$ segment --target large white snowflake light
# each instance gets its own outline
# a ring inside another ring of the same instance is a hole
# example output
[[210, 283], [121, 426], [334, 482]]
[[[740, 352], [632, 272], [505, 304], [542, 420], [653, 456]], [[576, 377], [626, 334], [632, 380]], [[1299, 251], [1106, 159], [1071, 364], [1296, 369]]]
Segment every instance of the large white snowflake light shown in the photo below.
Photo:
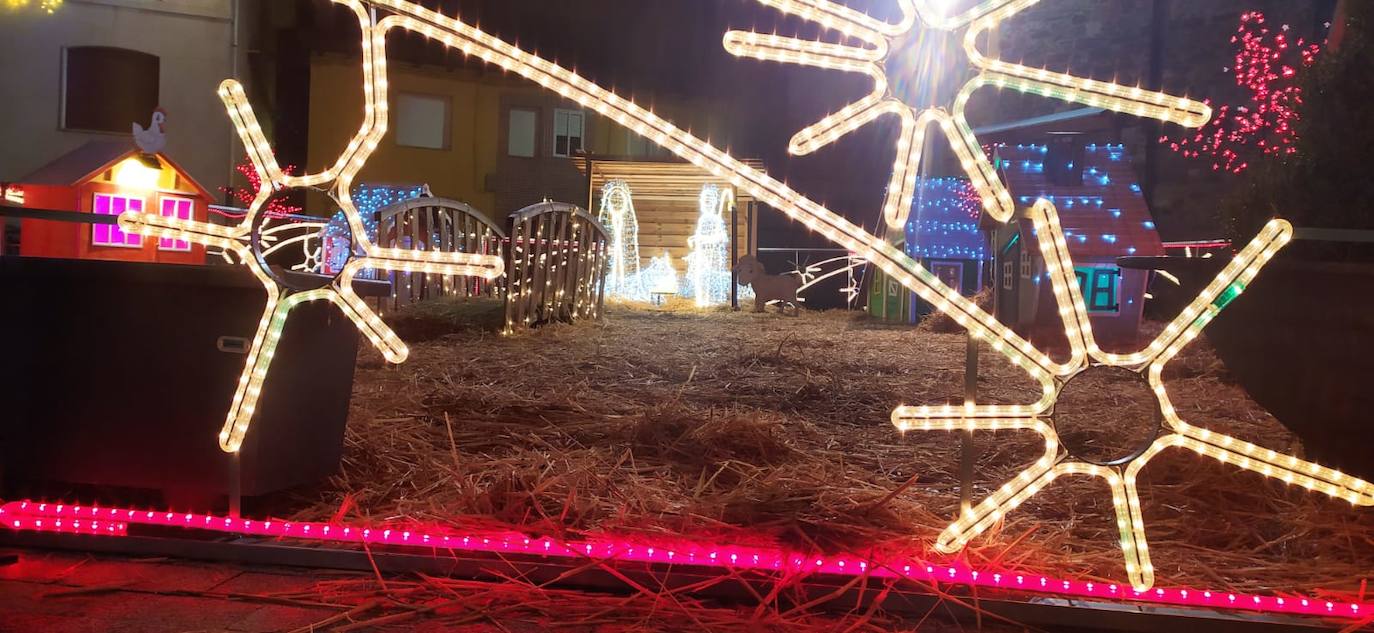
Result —
[[[1272, 220], [1170, 324], [1143, 351], [1130, 354], [1105, 353], [1096, 342], [1066, 242], [1053, 204], [1043, 199], [1031, 209], [1037, 236], [1070, 347], [1069, 360], [1050, 368], [1023, 365], [1015, 355], [1008, 355], [1041, 384], [1044, 393], [1038, 402], [1025, 405], [961, 405], [897, 407], [891, 421], [901, 430], [955, 430], [970, 431], [1031, 430], [1044, 438], [1045, 451], [1037, 461], [946, 528], [935, 545], [938, 550], [952, 554], [1062, 475], [1085, 475], [1103, 479], [1111, 490], [1128, 578], [1137, 590], [1149, 589], [1155, 581], [1136, 484], [1139, 473], [1159, 452], [1172, 447], [1184, 448], [1230, 464], [1359, 505], [1374, 505], [1374, 486], [1363, 480], [1183, 421], [1172, 404], [1162, 379], [1163, 368], [1251, 283], [1260, 270], [1292, 237], [1292, 227], [1287, 221]], [[1158, 415], [1148, 423], [1146, 442], [1115, 457], [1095, 458], [1062, 441], [1056, 418], [1073, 413], [1056, 407], [1068, 384], [1086, 373], [1101, 368], [1118, 368], [1132, 372], [1148, 385], [1156, 398]], [[1005, 353], [1006, 337], [991, 338], [991, 347]]]
[[[351, 184], [387, 130], [388, 109], [385, 58], [385, 32], [395, 23], [375, 24], [360, 0], [333, 0], [354, 10], [362, 32], [362, 61], [365, 108], [362, 125], [334, 164], [323, 172], [291, 177], [281, 169], [239, 82], [225, 80], [218, 91], [243, 142], [263, 186], [241, 223], [228, 227], [148, 213], [127, 212], [119, 218], [121, 229], [196, 242], [235, 253], [268, 290], [266, 306], [218, 442], [224, 451], [237, 453], [249, 428], [272, 360], [291, 309], [305, 302], [325, 300], [337, 305], [389, 362], [400, 363], [408, 357], [408, 348], [352, 288], [353, 279], [364, 269], [415, 271], [445, 275], [477, 276], [494, 280], [505, 269], [500, 257], [462, 253], [429, 252], [379, 247], [370, 240], [361, 215], [350, 197]], [[262, 210], [270, 199], [286, 188], [326, 187], [347, 218], [355, 249], [363, 254], [352, 258], [334, 278], [314, 279], [282, 273], [267, 264], [269, 215]]]
[[742, 31], [727, 32], [724, 47], [734, 55], [863, 74], [873, 78], [874, 89], [867, 95], [795, 134], [788, 149], [795, 155], [810, 154], [884, 115], [895, 115], [901, 120], [896, 155], [883, 211], [890, 227], [903, 228], [910, 212], [927, 130], [931, 124], [938, 124], [980, 196], [989, 215], [1005, 223], [1015, 212], [1015, 203], [978, 142], [964, 114], [970, 97], [979, 87], [995, 86], [1198, 128], [1211, 118], [1211, 108], [1201, 102], [1151, 91], [1036, 69], [987, 57], [978, 48], [980, 35], [1041, 0], [987, 0], [957, 15], [946, 16], [947, 0], [896, 0], [903, 17], [897, 24], [884, 22], [829, 0], [756, 0], [763, 4], [839, 32], [867, 46], [854, 46]]

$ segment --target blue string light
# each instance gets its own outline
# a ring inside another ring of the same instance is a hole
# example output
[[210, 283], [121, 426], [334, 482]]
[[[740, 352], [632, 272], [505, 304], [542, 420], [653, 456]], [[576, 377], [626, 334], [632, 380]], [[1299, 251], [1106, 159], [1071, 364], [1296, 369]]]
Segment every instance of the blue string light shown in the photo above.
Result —
[[976, 192], [967, 180], [959, 178], [929, 178], [918, 181], [912, 213], [905, 229], [907, 254], [918, 259], [950, 259], [983, 260], [987, 258], [986, 243], [978, 222], [981, 212], [981, 206]]
[[[359, 212], [369, 240], [377, 242], [377, 211], [396, 203], [429, 195], [428, 186], [402, 186], [361, 184], [351, 192], [352, 199]], [[342, 211], [338, 211], [332, 216], [321, 235], [323, 249], [325, 273], [338, 272], [346, 263], [353, 243], [347, 221]], [[408, 244], [399, 244], [399, 248], [409, 248]]]

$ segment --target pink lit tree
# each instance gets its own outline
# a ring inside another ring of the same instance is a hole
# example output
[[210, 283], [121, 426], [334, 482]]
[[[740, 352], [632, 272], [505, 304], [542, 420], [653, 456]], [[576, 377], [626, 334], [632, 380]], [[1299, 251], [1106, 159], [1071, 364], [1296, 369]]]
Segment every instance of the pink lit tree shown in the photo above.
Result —
[[1241, 16], [1239, 28], [1230, 41], [1237, 47], [1233, 67], [1225, 69], [1248, 97], [1241, 103], [1216, 105], [1213, 121], [1189, 136], [1178, 138], [1162, 137], [1161, 142], [1185, 157], [1211, 161], [1214, 171], [1241, 174], [1261, 159], [1291, 156], [1296, 152], [1297, 124], [1303, 97], [1301, 84], [1303, 71], [1314, 66], [1322, 46], [1291, 38], [1287, 24], [1272, 30], [1261, 12], [1248, 12]]
[[[245, 160], [235, 165], [235, 170], [247, 180], [249, 187], [226, 187], [221, 189], [228, 194], [239, 204], [244, 207], [250, 206], [259, 194], [262, 184], [259, 175], [254, 168], [251, 162]], [[269, 199], [264, 209], [269, 215], [277, 217], [294, 214], [299, 214], [303, 211], [301, 207], [287, 204], [277, 197]], [[288, 165], [283, 168], [286, 173], [295, 173], [297, 168], [293, 165]]]

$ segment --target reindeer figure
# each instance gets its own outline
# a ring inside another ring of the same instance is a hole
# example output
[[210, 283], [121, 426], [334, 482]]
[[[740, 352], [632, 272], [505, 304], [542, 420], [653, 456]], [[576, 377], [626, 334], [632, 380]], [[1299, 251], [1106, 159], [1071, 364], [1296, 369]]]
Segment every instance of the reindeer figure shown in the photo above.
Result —
[[[801, 277], [792, 274], [776, 275], [769, 275], [764, 266], [752, 255], [747, 255], [739, 259], [733, 270], [740, 284], [751, 286], [755, 295], [755, 313], [763, 313], [768, 302], [777, 301], [790, 304], [799, 312], [797, 292], [802, 284]], [[781, 312], [786, 313], [785, 306], [780, 306]]]

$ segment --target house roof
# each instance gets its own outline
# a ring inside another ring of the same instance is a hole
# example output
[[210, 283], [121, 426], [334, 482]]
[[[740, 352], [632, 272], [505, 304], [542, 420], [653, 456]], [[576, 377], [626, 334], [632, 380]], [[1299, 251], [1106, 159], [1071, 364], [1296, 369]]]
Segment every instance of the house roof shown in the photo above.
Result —
[[119, 161], [135, 150], [132, 143], [126, 140], [95, 140], [86, 143], [52, 161], [21, 179], [22, 183], [36, 185], [69, 186], [85, 181]]
[[[138, 154], [138, 150], [129, 140], [94, 140], [84, 144], [41, 167], [19, 181], [23, 185], [72, 186], [86, 182], [128, 157]], [[179, 165], [164, 154], [160, 153], [156, 157], [177, 171], [181, 179], [208, 201], [213, 201], [214, 197]]]
[[980, 204], [978, 195], [967, 179], [958, 178], [927, 178], [918, 180], [911, 213], [905, 229], [906, 253], [912, 257], [926, 259], [967, 259], [982, 260], [986, 258], [987, 246], [979, 225]]
[[1001, 171], [1018, 208], [1028, 208], [1041, 198], [1047, 198], [1054, 202], [1072, 255], [1080, 260], [1126, 256], [1157, 256], [1165, 254], [1151, 213], [1138, 185], [1128, 150], [1121, 144], [1088, 144], [1085, 149], [1083, 182], [1081, 186], [1053, 185], [1045, 174], [1044, 161], [1048, 151], [1047, 146], [1035, 144], [1007, 145], [996, 147]]

